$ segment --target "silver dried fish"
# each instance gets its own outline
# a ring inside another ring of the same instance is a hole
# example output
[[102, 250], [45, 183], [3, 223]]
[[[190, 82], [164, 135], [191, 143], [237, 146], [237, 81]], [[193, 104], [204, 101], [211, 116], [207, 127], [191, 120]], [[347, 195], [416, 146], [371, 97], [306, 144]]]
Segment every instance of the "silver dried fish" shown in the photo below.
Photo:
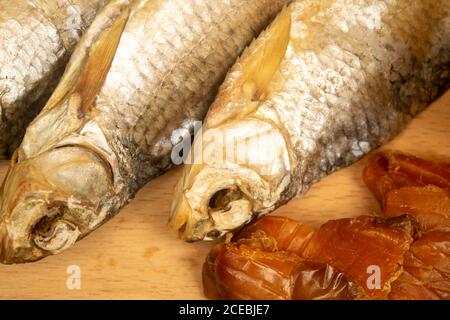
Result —
[[193, 163], [186, 166], [177, 188], [172, 210], [171, 225], [180, 230], [181, 238], [190, 241], [214, 238], [240, 227], [255, 217], [266, 214], [306, 191], [314, 182], [340, 168], [349, 165], [392, 138], [448, 86], [450, 77], [450, 2], [446, 0], [435, 1], [421, 0], [306, 0], [293, 3], [277, 19], [270, 28], [256, 40], [232, 69], [206, 119], [202, 135], [198, 137], [193, 150], [204, 149], [198, 153], [192, 152]]

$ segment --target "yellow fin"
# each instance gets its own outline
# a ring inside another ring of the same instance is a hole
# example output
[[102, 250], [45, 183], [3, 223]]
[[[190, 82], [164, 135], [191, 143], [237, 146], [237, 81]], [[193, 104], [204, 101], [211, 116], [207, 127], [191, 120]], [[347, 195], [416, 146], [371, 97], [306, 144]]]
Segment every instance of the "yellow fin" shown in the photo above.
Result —
[[285, 57], [290, 41], [292, 22], [292, 7], [290, 6], [284, 9], [273, 22], [268, 29], [261, 34], [250, 46], [231, 70], [210, 110], [206, 119], [205, 128], [215, 127], [231, 119], [241, 118], [256, 110], [260, 104], [259, 101], [266, 100], [270, 93], [267, 89]]
[[243, 61], [243, 76], [246, 80], [243, 87], [246, 88], [253, 88], [253, 90], [245, 90], [248, 94], [252, 91], [253, 95], [252, 99], [261, 99], [264, 95], [266, 89], [279, 67], [285, 55], [290, 39], [292, 18], [291, 20], [292, 8], [287, 6], [280, 14], [265, 33], [264, 37], [266, 41], [254, 52], [248, 57], [248, 61]]
[[129, 10], [126, 10], [115, 22], [111, 28], [105, 32], [97, 42], [93, 46], [89, 54], [89, 58], [75, 86], [73, 93], [77, 93], [81, 99], [81, 108], [80, 112], [86, 112], [91, 108], [98, 93], [102, 86], [111, 66], [125, 26], [129, 16]]
[[[71, 57], [61, 80], [59, 84], [48, 101], [41, 114], [58, 106], [74, 91], [74, 87], [80, 82], [79, 79], [84, 76], [89, 67], [93, 67], [87, 65], [95, 48], [95, 44], [107, 37], [113, 38], [115, 32], [118, 38], [114, 49], [116, 50], [118, 42], [121, 38], [121, 34], [131, 12], [130, 4], [128, 1], [112, 0], [97, 16], [90, 28], [86, 31]], [[114, 21], [113, 25], [107, 25], [107, 21]], [[116, 32], [118, 28], [121, 32]]]

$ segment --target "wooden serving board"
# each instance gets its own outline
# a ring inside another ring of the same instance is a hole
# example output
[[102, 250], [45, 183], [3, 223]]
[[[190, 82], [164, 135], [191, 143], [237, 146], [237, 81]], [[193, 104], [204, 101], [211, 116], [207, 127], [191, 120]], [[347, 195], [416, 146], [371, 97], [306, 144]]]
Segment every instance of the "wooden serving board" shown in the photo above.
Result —
[[[178, 240], [175, 232], [169, 230], [166, 226], [174, 185], [180, 172], [178, 168], [148, 184], [137, 196], [135, 200], [114, 219], [64, 253], [28, 265], [0, 266], [0, 299], [83, 299], [109, 299], [113, 298], [128, 299], [203, 299], [201, 276], [202, 263], [213, 243], [208, 242], [188, 244]], [[377, 213], [378, 207], [375, 201], [362, 182], [361, 174], [365, 159], [326, 178], [317, 184], [302, 198], [293, 200], [287, 205], [277, 210], [275, 214], [288, 216], [316, 226], [330, 219]], [[385, 148], [406, 151], [425, 158], [450, 161], [450, 91], [411, 123], [405, 131]], [[68, 279], [67, 268], [72, 265], [79, 266], [81, 271], [81, 288], [77, 290], [69, 290], [66, 284]], [[2, 179], [8, 167], [8, 162], [0, 162], [0, 176]]]

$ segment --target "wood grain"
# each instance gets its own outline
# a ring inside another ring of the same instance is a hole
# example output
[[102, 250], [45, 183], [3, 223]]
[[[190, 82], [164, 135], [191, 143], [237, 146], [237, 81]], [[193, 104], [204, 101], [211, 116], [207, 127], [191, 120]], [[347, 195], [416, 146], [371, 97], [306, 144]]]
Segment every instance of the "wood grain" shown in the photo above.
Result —
[[[186, 244], [177, 239], [177, 235], [166, 227], [173, 187], [180, 172], [179, 168], [150, 183], [139, 193], [135, 200], [114, 219], [67, 251], [57, 256], [53, 256], [33, 264], [9, 266], [0, 266], [0, 298], [53, 299], [108, 299], [113, 298], [136, 299], [203, 299], [201, 280], [201, 270], [203, 261], [212, 243]], [[378, 206], [363, 184], [361, 174], [365, 159], [356, 164], [334, 174], [316, 184], [304, 197], [295, 200], [275, 212], [279, 215], [286, 215], [316, 226], [330, 219], [376, 213]], [[422, 157], [450, 161], [450, 91], [426, 111], [413, 121], [401, 135], [385, 147], [412, 153]], [[78, 265], [81, 269], [81, 290], [67, 290], [67, 268], [71, 265]], [[0, 162], [0, 177], [6, 173], [8, 162]]]

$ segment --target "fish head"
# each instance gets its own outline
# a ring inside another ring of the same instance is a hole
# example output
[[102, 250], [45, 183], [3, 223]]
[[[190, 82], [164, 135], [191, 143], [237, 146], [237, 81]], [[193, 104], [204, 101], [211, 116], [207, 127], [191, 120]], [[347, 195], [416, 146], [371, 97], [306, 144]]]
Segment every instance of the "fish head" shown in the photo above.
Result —
[[180, 230], [181, 237], [187, 241], [193, 241], [218, 238], [228, 231], [232, 231], [248, 223], [255, 217], [273, 209], [282, 198], [282, 194], [290, 184], [291, 176], [291, 160], [283, 136], [272, 124], [256, 119], [242, 119], [213, 129], [206, 130], [202, 136], [197, 138], [191, 152], [193, 163], [185, 166], [182, 177], [176, 187], [175, 198], [173, 203], [170, 223], [173, 228]]
[[287, 6], [272, 24], [245, 52], [229, 73], [215, 101], [210, 109], [203, 127], [204, 131], [198, 134], [187, 160], [189, 164], [185, 165], [182, 177], [176, 187], [169, 225], [173, 228], [179, 230], [181, 238], [187, 241], [193, 241], [217, 238], [230, 231], [235, 230], [250, 222], [253, 218], [271, 211], [284, 200], [286, 193], [293, 192], [291, 183], [295, 158], [289, 151], [287, 139], [278, 122], [275, 107], [269, 98], [271, 94], [271, 83], [284, 59], [290, 38], [292, 10]]
[[59, 253], [70, 247], [80, 238], [84, 236], [105, 220], [102, 211], [103, 204], [102, 199], [111, 192], [112, 179], [110, 167], [99, 156], [87, 149], [82, 147], [67, 146], [48, 151], [33, 158], [20, 160], [16, 152], [12, 160], [12, 164], [2, 187], [2, 201], [0, 217], [0, 263], [22, 263], [38, 260], [46, 256]]

